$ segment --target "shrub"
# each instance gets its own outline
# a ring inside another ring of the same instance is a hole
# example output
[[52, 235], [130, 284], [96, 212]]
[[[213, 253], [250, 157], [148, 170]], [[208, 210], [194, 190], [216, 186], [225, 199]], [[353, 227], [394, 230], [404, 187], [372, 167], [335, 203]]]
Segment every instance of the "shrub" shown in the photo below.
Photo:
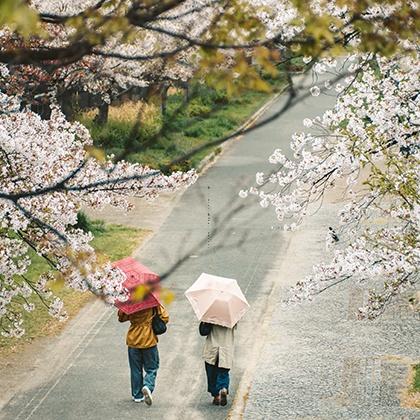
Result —
[[73, 227], [80, 229], [81, 229], [85, 232], [90, 232], [94, 234], [101, 233], [105, 232], [105, 224], [103, 221], [99, 220], [91, 220], [83, 211], [79, 211], [77, 215], [77, 222], [75, 226]]
[[205, 115], [211, 112], [213, 110], [212, 109], [211, 105], [207, 104], [205, 104], [202, 98], [194, 98], [190, 103], [188, 107], [188, 115], [193, 117], [196, 116], [200, 116]]
[[185, 135], [189, 137], [195, 137], [193, 138], [201, 137], [207, 134], [207, 131], [205, 125], [201, 124], [196, 124], [185, 130]]
[[217, 104], [221, 105], [225, 105], [229, 103], [230, 102], [226, 92], [224, 91], [218, 90], [214, 92], [214, 102]]

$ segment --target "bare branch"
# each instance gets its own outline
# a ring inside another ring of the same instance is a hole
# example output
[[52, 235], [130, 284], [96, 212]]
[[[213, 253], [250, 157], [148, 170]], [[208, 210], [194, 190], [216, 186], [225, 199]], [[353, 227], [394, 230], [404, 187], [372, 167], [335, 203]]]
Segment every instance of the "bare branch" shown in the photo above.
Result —
[[46, 13], [40, 13], [39, 16], [41, 21], [48, 23], [64, 23], [68, 20], [73, 18], [82, 17], [83, 17], [92, 12], [98, 10], [104, 5], [107, 0], [99, 0], [96, 4], [81, 12], [77, 14], [73, 15], [61, 15]]

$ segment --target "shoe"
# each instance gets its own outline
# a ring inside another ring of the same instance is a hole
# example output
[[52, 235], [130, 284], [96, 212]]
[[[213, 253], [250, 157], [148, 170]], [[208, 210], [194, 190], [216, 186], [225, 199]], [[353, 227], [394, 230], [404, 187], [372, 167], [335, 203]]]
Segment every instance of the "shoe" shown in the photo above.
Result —
[[226, 406], [227, 404], [227, 396], [228, 392], [224, 387], [220, 392], [220, 405], [222, 406]]
[[150, 406], [152, 405], [152, 395], [150, 389], [146, 386], [145, 385], [142, 389], [142, 391], [144, 398], [145, 403]]
[[145, 398], [144, 397], [138, 398], [132, 397], [132, 400], [137, 403], [141, 403], [145, 401]]
[[220, 405], [220, 396], [215, 396], [213, 400], [212, 404], [218, 406]]

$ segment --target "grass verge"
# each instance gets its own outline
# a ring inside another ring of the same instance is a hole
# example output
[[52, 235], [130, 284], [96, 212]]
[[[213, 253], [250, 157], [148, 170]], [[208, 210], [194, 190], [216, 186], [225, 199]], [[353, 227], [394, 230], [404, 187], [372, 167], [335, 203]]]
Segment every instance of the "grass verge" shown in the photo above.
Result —
[[[105, 225], [101, 222], [96, 221], [92, 224], [95, 237], [92, 242], [100, 260], [117, 260], [130, 255], [137, 248], [150, 232], [149, 231], [113, 224]], [[39, 306], [32, 312], [24, 314], [24, 326], [27, 333], [20, 339], [15, 339], [0, 337], [0, 361], [6, 362], [5, 357], [12, 352], [20, 350], [22, 346], [33, 341], [34, 339], [57, 334], [65, 326], [66, 322], [61, 322], [49, 316], [48, 311], [45, 307]], [[90, 292], [81, 293], [65, 287], [58, 289], [53, 292], [63, 300], [67, 312], [70, 318], [74, 317], [85, 303], [95, 298]], [[28, 274], [29, 278], [34, 279], [42, 273], [46, 271], [48, 267], [43, 259], [33, 253], [32, 262]]]
[[[141, 121], [139, 131], [132, 144], [135, 151], [127, 156], [127, 160], [144, 164], [154, 168], [160, 168], [194, 148], [230, 134], [244, 122], [265, 102], [271, 97], [272, 93], [249, 91], [243, 92], [240, 96], [229, 97], [224, 93], [201, 85], [195, 87], [195, 93], [188, 103], [184, 103], [185, 99], [182, 93], [176, 92], [168, 97], [166, 113], [163, 117], [157, 107], [153, 110], [151, 105], [140, 105], [134, 102], [111, 108], [108, 123], [104, 125], [95, 124], [92, 112], [84, 113], [80, 118], [81, 122], [88, 127], [96, 145], [104, 149], [107, 154], [119, 155], [132, 134], [132, 128], [137, 118]], [[196, 168], [204, 157], [219, 147], [215, 146], [204, 149], [186, 161], [172, 168], [172, 170], [186, 170], [192, 168]], [[285, 82], [280, 78], [270, 82], [274, 92], [281, 90]]]
[[408, 372], [406, 386], [402, 390], [400, 398], [401, 398], [401, 405], [405, 408], [416, 409], [420, 409], [420, 363], [414, 364], [409, 363], [407, 367], [408, 367]]
[[412, 391], [415, 392], [420, 392], [420, 363], [415, 365], [414, 365], [413, 369], [414, 371], [413, 384]]

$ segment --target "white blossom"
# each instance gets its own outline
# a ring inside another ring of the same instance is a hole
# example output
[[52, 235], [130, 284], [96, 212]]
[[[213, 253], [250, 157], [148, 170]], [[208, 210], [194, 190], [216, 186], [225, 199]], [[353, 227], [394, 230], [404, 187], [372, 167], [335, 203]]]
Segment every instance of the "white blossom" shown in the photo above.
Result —
[[246, 198], [248, 195], [248, 191], [246, 190], [240, 190], [239, 193], [239, 197], [244, 198]]
[[314, 86], [310, 88], [310, 92], [312, 96], [319, 96], [321, 91], [320, 92], [320, 88], [318, 86]]
[[307, 118], [306, 117], [303, 121], [303, 125], [308, 128], [312, 127], [313, 125], [313, 121], [311, 119]]

